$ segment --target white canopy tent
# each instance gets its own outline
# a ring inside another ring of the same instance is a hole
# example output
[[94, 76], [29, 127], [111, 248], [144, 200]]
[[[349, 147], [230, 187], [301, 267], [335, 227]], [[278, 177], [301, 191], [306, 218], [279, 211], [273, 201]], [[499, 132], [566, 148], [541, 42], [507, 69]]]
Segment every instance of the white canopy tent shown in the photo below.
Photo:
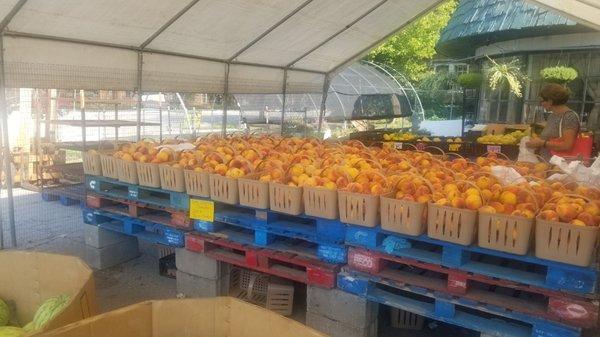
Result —
[[[282, 93], [285, 101], [286, 93], [324, 92], [320, 115], [322, 119], [329, 79], [417, 17], [437, 6], [441, 0], [169, 0], [0, 0], [0, 115], [2, 122], [5, 158], [9, 158], [5, 88], [105, 89], [112, 90], [136, 90], [137, 98], [138, 139], [140, 135], [142, 95], [143, 91], [190, 91], [208, 93]], [[14, 224], [11, 188], [9, 188], [9, 219]], [[222, 131], [226, 132], [227, 104], [224, 105]], [[10, 162], [5, 160], [8, 175], [10, 176]], [[2, 233], [0, 229], [0, 249], [2, 245]]]

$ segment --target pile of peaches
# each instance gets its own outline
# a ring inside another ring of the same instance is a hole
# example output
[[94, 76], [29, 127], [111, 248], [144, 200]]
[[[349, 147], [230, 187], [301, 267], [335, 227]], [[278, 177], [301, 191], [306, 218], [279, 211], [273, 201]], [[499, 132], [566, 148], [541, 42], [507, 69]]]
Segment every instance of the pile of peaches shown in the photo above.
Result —
[[[213, 173], [233, 178], [240, 178], [256, 172], [255, 179], [265, 182], [275, 182], [297, 187], [317, 187], [373, 195], [390, 195], [399, 200], [433, 204], [488, 213], [533, 218], [537, 216], [543, 219], [584, 226], [597, 226], [600, 222], [600, 189], [545, 180], [552, 170], [548, 163], [535, 164], [511, 161], [499, 154], [490, 154], [471, 161], [459, 156], [454, 157], [435, 155], [424, 151], [397, 150], [386, 144], [382, 147], [367, 147], [358, 141], [332, 142], [296, 137], [286, 138], [265, 136], [226, 137], [201, 137], [192, 142], [195, 148], [178, 153], [150, 141], [142, 141], [124, 145], [113, 155], [124, 160], [148, 163], [164, 163], [182, 169]], [[496, 165], [512, 167], [527, 181], [503, 185], [491, 173], [491, 167]]]

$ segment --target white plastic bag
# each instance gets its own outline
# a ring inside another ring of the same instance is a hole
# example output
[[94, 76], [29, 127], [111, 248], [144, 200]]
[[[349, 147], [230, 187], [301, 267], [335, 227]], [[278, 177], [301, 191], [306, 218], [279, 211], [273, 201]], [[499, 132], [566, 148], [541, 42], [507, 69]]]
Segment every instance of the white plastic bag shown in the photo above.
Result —
[[511, 167], [501, 166], [491, 166], [491, 174], [498, 179], [498, 181], [502, 186], [523, 183], [528, 181], [520, 175], [515, 169]]
[[534, 152], [534, 150], [526, 146], [526, 143], [530, 140], [530, 136], [526, 136], [521, 139], [519, 146], [518, 162], [525, 162], [538, 163], [539, 161], [537, 157]]

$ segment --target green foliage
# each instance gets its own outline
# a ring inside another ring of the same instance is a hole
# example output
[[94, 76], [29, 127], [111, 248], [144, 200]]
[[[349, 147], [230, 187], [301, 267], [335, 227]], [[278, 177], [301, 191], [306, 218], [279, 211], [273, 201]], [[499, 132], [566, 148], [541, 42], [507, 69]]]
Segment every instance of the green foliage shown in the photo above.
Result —
[[554, 67], [548, 67], [541, 70], [540, 74], [543, 79], [547, 82], [557, 83], [562, 84], [568, 83], [574, 80], [578, 77], [578, 73], [576, 69], [570, 67], [560, 66]]
[[462, 74], [457, 78], [457, 82], [461, 87], [469, 89], [479, 89], [483, 81], [483, 77], [481, 73], [476, 73], [472, 72], [474, 73], [466, 73]]
[[435, 46], [440, 37], [441, 30], [445, 28], [451, 16], [458, 4], [458, 0], [448, 0], [435, 9], [403, 29], [397, 34], [393, 36], [386, 42], [372, 51], [366, 58], [371, 61], [387, 65], [405, 75], [412, 81], [418, 82], [426, 76], [429, 68], [429, 64], [435, 55]]
[[492, 65], [488, 70], [489, 85], [492, 90], [496, 90], [499, 86], [506, 82], [508, 83], [510, 91], [513, 94], [517, 97], [522, 97], [522, 82], [523, 82], [528, 80], [527, 76], [522, 73], [520, 61], [518, 59], [514, 59], [506, 63], [499, 63], [492, 59], [486, 55], [486, 56]]
[[420, 83], [417, 89], [422, 104], [425, 111], [425, 118], [428, 120], [440, 120], [449, 118], [450, 116], [449, 106], [460, 104], [462, 99], [462, 95], [455, 90], [457, 78], [455, 74], [441, 73], [428, 73]]

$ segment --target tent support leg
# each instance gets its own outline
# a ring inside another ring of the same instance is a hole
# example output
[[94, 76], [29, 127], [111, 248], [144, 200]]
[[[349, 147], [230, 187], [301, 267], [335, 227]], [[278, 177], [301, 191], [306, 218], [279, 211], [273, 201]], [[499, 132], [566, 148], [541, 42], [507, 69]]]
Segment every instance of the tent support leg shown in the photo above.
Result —
[[[9, 142], [8, 111], [6, 101], [4, 56], [3, 41], [3, 35], [0, 35], [0, 113], [2, 128], [3, 157], [4, 171], [6, 179], [7, 194], [8, 200], [8, 212], [11, 243], [12, 248], [17, 248], [14, 207], [13, 185], [12, 174], [10, 146]], [[0, 240], [0, 248], [3, 248], [3, 242]]]
[[137, 71], [137, 125], [136, 129], [137, 135], [137, 141], [141, 140], [141, 121], [142, 99], [142, 78], [143, 56], [143, 52], [139, 50], [138, 54]]
[[225, 81], [224, 86], [223, 107], [222, 123], [221, 130], [222, 136], [225, 137], [227, 132], [227, 111], [228, 107], [229, 85], [229, 79], [230, 65], [228, 62], [225, 67]]
[[281, 123], [281, 134], [283, 137], [284, 133], [284, 122], [286, 107], [287, 86], [287, 69], [284, 69], [283, 74], [283, 78], [282, 91], [283, 95], [282, 102]]
[[328, 75], [326, 75], [324, 80], [322, 96], [321, 104], [318, 122], [318, 133], [321, 133], [324, 115], [326, 109], [326, 105], [327, 95], [330, 83], [330, 80]]

